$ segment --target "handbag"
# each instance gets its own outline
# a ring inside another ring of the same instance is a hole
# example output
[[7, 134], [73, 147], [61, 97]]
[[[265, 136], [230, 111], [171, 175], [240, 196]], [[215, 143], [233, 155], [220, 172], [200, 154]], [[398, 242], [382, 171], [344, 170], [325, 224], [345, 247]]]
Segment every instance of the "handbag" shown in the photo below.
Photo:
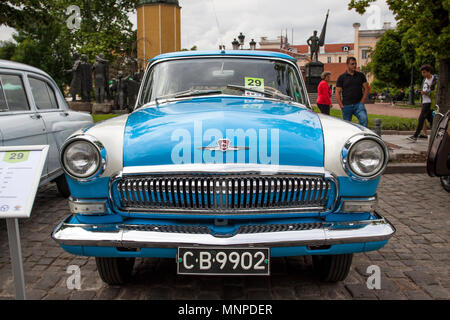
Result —
[[427, 171], [430, 176], [446, 176], [450, 175], [450, 129], [449, 125], [450, 119], [450, 109], [440, 120], [437, 127], [433, 140], [431, 140], [431, 146], [428, 153], [427, 160]]

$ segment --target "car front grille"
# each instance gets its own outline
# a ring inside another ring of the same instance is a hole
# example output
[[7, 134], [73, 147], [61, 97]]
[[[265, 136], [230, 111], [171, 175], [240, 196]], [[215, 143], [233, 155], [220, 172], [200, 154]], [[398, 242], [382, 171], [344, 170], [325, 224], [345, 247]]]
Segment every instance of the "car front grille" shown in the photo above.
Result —
[[284, 174], [268, 176], [255, 174], [183, 174], [181, 175], [138, 175], [126, 176], [116, 179], [111, 186], [111, 195], [116, 206], [120, 210], [130, 212], [198, 213], [222, 214], [289, 212], [322, 212], [328, 210], [336, 196], [336, 185], [334, 181], [321, 175]]

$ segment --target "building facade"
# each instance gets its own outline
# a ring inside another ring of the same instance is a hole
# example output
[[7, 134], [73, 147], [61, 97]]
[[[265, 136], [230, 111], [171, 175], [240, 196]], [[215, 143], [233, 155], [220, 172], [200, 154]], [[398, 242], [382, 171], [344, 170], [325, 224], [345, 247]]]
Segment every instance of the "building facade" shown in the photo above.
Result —
[[181, 9], [178, 0], [140, 0], [137, 9], [137, 49], [138, 63], [141, 68], [145, 68], [149, 60], [155, 56], [163, 53], [177, 51], [181, 51]]

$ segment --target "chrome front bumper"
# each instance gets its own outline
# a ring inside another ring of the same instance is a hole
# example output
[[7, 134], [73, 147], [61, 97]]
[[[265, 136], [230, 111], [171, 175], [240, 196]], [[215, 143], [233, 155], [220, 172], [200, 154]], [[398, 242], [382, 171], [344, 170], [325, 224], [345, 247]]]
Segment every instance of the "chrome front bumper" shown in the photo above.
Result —
[[304, 246], [318, 246], [338, 244], [373, 242], [388, 240], [396, 231], [393, 225], [386, 219], [375, 213], [376, 219], [372, 220], [345, 222], [324, 222], [320, 226], [303, 230], [275, 232], [249, 233], [242, 233], [226, 237], [218, 237], [208, 233], [185, 233], [152, 231], [133, 229], [127, 224], [125, 229], [118, 225], [100, 225], [72, 224], [68, 223], [70, 216], [58, 225], [52, 234], [52, 238], [61, 245], [78, 246], [93, 246], [127, 248], [176, 248], [180, 246], [251, 246], [283, 247]]

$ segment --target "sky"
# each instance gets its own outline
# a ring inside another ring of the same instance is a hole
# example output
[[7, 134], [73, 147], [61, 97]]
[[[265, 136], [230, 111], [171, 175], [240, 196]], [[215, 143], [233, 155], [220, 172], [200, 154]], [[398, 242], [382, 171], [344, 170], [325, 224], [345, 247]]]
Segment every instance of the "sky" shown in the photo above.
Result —
[[[274, 38], [287, 31], [289, 42], [293, 44], [305, 44], [307, 39], [312, 35], [313, 30], [318, 30], [319, 34], [326, 16], [327, 9], [330, 9], [326, 38], [326, 43], [342, 43], [354, 41], [353, 24], [358, 21], [361, 25], [361, 29], [370, 29], [374, 26], [381, 25], [385, 22], [394, 22], [394, 16], [389, 10], [384, 0], [378, 0], [372, 10], [364, 15], [360, 15], [354, 10], [349, 11], [347, 7], [350, 0], [228, 0], [179, 0], [181, 11], [181, 24], [182, 48], [190, 48], [195, 45], [201, 50], [217, 49], [219, 44], [225, 44], [226, 48], [231, 48], [231, 43], [242, 31], [245, 36], [245, 47], [249, 47], [248, 43], [253, 39], [258, 43], [262, 36]], [[13, 29], [0, 26], [0, 40], [10, 40]], [[130, 14], [130, 19], [136, 26], [136, 13]]]

